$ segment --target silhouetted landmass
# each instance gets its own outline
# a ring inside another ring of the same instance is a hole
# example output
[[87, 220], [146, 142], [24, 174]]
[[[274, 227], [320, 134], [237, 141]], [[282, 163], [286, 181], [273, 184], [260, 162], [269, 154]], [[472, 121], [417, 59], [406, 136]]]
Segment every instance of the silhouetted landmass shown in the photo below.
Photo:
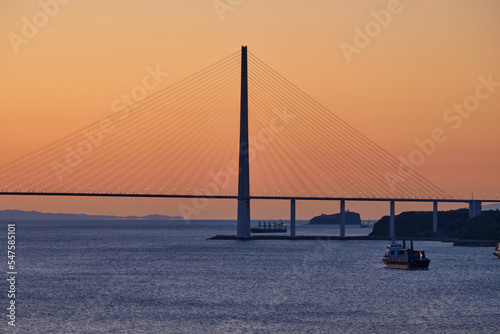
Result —
[[120, 216], [100, 215], [75, 214], [61, 213], [44, 213], [35, 211], [9, 210], [0, 211], [0, 220], [180, 220], [184, 217], [174, 216], [175, 217], [164, 215], [149, 215], [140, 217], [138, 216], [128, 216], [124, 217]]
[[[330, 225], [340, 224], [340, 213], [336, 213], [338, 214], [325, 215], [327, 214], [322, 214], [319, 216], [313, 217], [309, 222], [309, 224], [332, 224]], [[346, 222], [344, 222], [348, 225], [360, 225], [361, 221], [359, 213], [349, 211], [345, 211], [345, 218]]]
[[[397, 238], [425, 238], [429, 237], [461, 239], [478, 240], [500, 240], [500, 210], [483, 211], [480, 216], [470, 219], [468, 209], [458, 209], [460, 210], [442, 211], [438, 212], [438, 231], [434, 233], [432, 229], [433, 214], [432, 211], [418, 212], [403, 212], [395, 217], [395, 233]], [[370, 236], [385, 237], [389, 237], [390, 216], [384, 216], [374, 225]]]
[[496, 203], [494, 204], [482, 205], [482, 209], [483, 211], [496, 210], [500, 210], [500, 203]]

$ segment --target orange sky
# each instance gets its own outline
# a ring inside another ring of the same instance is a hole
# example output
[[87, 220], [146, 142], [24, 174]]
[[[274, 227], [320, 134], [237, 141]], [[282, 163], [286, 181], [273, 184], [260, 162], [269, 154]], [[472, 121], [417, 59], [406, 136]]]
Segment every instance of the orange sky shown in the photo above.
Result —
[[[414, 141], [431, 138], [431, 132], [437, 128], [444, 129], [447, 137], [416, 171], [453, 195], [475, 193], [494, 199], [500, 191], [500, 157], [498, 145], [500, 141], [500, 84], [480, 88], [481, 99], [476, 110], [458, 124], [457, 114], [447, 113], [447, 109], [475, 98], [479, 77], [500, 83], [500, 2], [495, 0], [399, 1], [349, 0], [299, 1], [228, 0], [166, 1], [55, 1], [8, 1], [0, 2], [0, 31], [4, 37], [0, 40], [1, 82], [0, 116], [0, 163], [4, 164], [112, 113], [111, 102], [143, 81], [148, 68], [157, 66], [168, 73], [157, 89], [164, 88], [248, 45], [250, 51], [351, 125], [395, 156], [407, 157], [418, 148]], [[178, 215], [178, 202], [162, 200], [149, 201], [18, 198], [3, 197], [0, 209], [14, 209], [119, 214], [141, 214], [158, 213]], [[199, 214], [199, 218], [234, 218], [237, 204], [228, 202], [223, 204], [213, 203]], [[273, 207], [256, 201], [252, 213], [253, 217], [287, 218], [287, 203]], [[318, 203], [299, 206], [298, 218], [306, 218], [319, 213], [336, 211], [337, 204]], [[367, 218], [386, 213], [386, 205], [351, 205]], [[360, 45], [355, 31], [364, 31], [371, 28], [368, 45]], [[358, 50], [348, 60], [342, 50], [347, 44]], [[28, 26], [36, 23], [40, 26], [30, 30]], [[385, 22], [377, 23], [375, 15]]]

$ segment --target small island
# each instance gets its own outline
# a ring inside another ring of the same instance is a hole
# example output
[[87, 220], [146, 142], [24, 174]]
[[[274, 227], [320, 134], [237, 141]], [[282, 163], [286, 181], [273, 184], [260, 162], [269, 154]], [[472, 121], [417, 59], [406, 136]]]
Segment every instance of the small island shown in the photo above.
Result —
[[[317, 225], [340, 225], [340, 212], [335, 214], [329, 214], [331, 215], [324, 214], [319, 215], [321, 216], [316, 216], [311, 219], [308, 224]], [[345, 225], [361, 225], [361, 221], [360, 214], [355, 212], [347, 211], [345, 213]]]

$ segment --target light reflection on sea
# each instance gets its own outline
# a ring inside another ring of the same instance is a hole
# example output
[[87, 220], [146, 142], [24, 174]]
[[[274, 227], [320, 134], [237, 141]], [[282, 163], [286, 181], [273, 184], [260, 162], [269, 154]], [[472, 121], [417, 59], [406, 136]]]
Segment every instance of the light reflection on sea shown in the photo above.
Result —
[[[235, 234], [235, 222], [193, 221], [188, 224], [178, 221], [63, 221], [59, 222], [17, 222], [18, 269], [17, 324], [16, 332], [25, 333], [328, 333], [498, 333], [500, 329], [498, 299], [500, 260], [494, 259], [491, 248], [456, 247], [440, 242], [415, 242], [415, 247], [424, 249], [431, 262], [429, 271], [407, 271], [386, 269], [381, 260], [387, 241], [325, 241], [271, 240], [247, 241], [205, 240], [216, 234]], [[299, 226], [297, 234], [322, 235], [338, 235], [338, 226]], [[371, 230], [347, 225], [347, 235], [366, 235]], [[7, 286], [4, 280], [1, 286], [0, 303], [5, 311]], [[1, 222], [1, 231], [7, 231], [6, 222]], [[0, 326], [7, 329], [7, 319]]]

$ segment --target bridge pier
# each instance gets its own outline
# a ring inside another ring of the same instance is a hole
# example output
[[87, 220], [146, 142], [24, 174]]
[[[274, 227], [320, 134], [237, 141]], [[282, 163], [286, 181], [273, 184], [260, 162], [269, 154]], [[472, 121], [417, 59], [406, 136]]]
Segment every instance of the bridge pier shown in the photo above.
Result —
[[290, 237], [295, 238], [296, 236], [296, 206], [295, 199], [291, 199], [290, 205], [291, 209], [291, 213], [290, 216], [291, 217], [290, 222]]
[[392, 201], [390, 201], [390, 237], [391, 239], [395, 239], [395, 203], [392, 199]]
[[341, 200], [340, 203], [340, 236], [341, 238], [345, 238], [345, 222], [346, 218], [345, 211], [345, 200]]
[[438, 228], [438, 203], [439, 202], [435, 201], [433, 203], [433, 232], [437, 232]]
[[482, 202], [477, 200], [471, 200], [469, 203], [469, 218], [473, 218], [480, 215], [482, 211]]

